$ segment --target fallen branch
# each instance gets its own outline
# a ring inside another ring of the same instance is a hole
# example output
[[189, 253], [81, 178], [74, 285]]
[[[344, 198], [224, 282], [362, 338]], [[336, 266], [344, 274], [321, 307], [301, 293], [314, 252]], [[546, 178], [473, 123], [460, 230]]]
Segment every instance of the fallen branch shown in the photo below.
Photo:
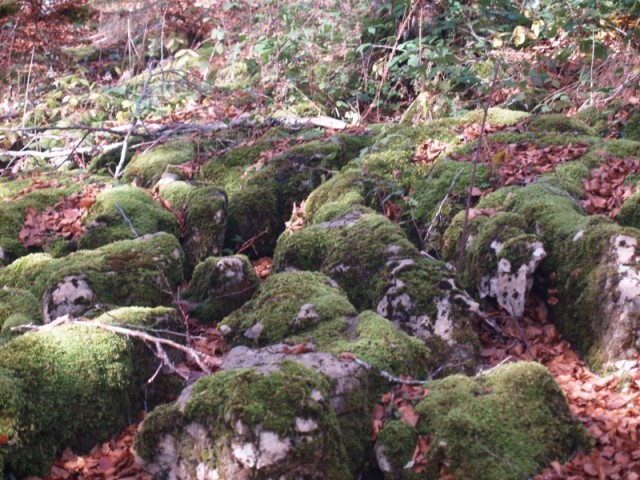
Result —
[[[99, 146], [94, 146], [61, 150], [52, 149], [47, 151], [26, 150], [22, 151], [0, 150], [0, 156], [5, 156], [14, 158], [27, 157], [53, 158], [66, 157], [75, 153], [80, 154], [88, 153], [91, 154], [95, 154], [104, 153], [121, 148], [124, 142], [118, 142], [101, 147]], [[132, 148], [137, 148], [139, 145], [129, 147]]]
[[42, 325], [35, 325], [31, 324], [12, 327], [11, 331], [47, 331], [62, 325], [77, 325], [98, 328], [109, 332], [139, 339], [146, 343], [154, 346], [156, 354], [165, 365], [173, 371], [175, 371], [184, 378], [173, 366], [162, 346], [170, 347], [182, 352], [193, 359], [202, 371], [206, 374], [212, 374], [211, 370], [205, 363], [202, 357], [211, 361], [211, 356], [198, 352], [192, 348], [171, 340], [153, 335], [127, 327], [107, 324], [91, 320], [76, 320], [72, 319], [68, 316], [64, 316], [48, 324]]

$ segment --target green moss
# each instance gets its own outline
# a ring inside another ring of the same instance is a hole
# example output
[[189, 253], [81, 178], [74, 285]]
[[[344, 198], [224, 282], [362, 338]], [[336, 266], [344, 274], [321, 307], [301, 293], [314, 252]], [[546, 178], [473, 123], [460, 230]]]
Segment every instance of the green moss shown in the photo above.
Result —
[[62, 259], [55, 259], [45, 254], [34, 254], [22, 257], [0, 271], [0, 285], [29, 290], [38, 299], [42, 298], [46, 290], [69, 276], [76, 275], [83, 276], [97, 297], [96, 301], [104, 305], [126, 305], [155, 306], [171, 302], [164, 279], [174, 289], [183, 282], [182, 270], [183, 254], [175, 237], [164, 233], [145, 238], [115, 242], [95, 250], [76, 252]]
[[[529, 114], [526, 112], [508, 109], [498, 108], [490, 108], [488, 111], [488, 115], [487, 120], [489, 124], [503, 126], [512, 126], [529, 117]], [[481, 110], [475, 110], [465, 114], [459, 118], [459, 124], [474, 123], [482, 123], [483, 111]]]
[[216, 87], [227, 89], [238, 89], [246, 87], [250, 82], [251, 75], [249, 71], [249, 67], [247, 63], [243, 62], [234, 62], [229, 65], [221, 69], [216, 73], [215, 84]]
[[307, 331], [324, 322], [356, 315], [356, 311], [342, 291], [333, 285], [330, 279], [319, 273], [311, 272], [283, 272], [269, 277], [262, 285], [253, 299], [224, 319], [220, 326], [230, 329], [233, 343], [244, 343], [263, 346], [277, 343], [292, 335]]
[[64, 48], [61, 50], [63, 54], [67, 55], [71, 57], [76, 61], [81, 62], [96, 61], [100, 57], [101, 51], [100, 49], [92, 45], [79, 45], [79, 46]]
[[440, 466], [444, 461], [455, 478], [496, 479], [522, 479], [533, 475], [554, 460], [566, 461], [578, 447], [591, 447], [583, 427], [572, 417], [561, 391], [547, 370], [538, 364], [524, 362], [503, 366], [489, 376], [476, 379], [454, 376], [428, 384], [429, 395], [417, 405], [416, 410], [422, 418], [417, 431], [431, 437], [432, 448], [428, 454], [428, 468], [425, 478], [439, 478]]
[[364, 175], [358, 170], [350, 170], [335, 176], [323, 183], [310, 194], [306, 201], [304, 213], [306, 219], [313, 223], [317, 223], [315, 217], [318, 211], [324, 206], [329, 203], [334, 203], [343, 206], [361, 204], [364, 202]]
[[280, 221], [284, 212], [278, 210], [278, 201], [275, 184], [268, 182], [262, 185], [255, 184], [244, 187], [229, 197], [227, 228], [224, 247], [234, 252], [242, 247], [244, 243], [253, 239], [252, 249], [247, 252], [251, 256], [269, 255], [273, 250], [277, 237], [284, 229], [284, 225]]
[[636, 141], [640, 141], [640, 111], [638, 111], [630, 116], [625, 125], [622, 134], [624, 138], [629, 140]]
[[259, 281], [253, 267], [247, 257], [240, 255], [229, 257], [208, 257], [196, 267], [188, 289], [184, 292], [184, 298], [193, 306], [191, 310], [199, 320], [209, 322], [219, 321], [250, 299], [258, 287]]
[[636, 228], [640, 228], [640, 193], [636, 193], [623, 202], [616, 220], [619, 224]]
[[564, 133], [570, 133], [576, 135], [584, 135], [591, 136], [595, 135], [595, 130], [577, 118], [568, 117], [561, 114], [550, 114], [546, 115], [534, 116], [529, 124], [530, 128], [536, 131], [546, 131]]
[[285, 271], [288, 268], [295, 268], [300, 270], [319, 271], [322, 265], [332, 244], [332, 237], [328, 229], [320, 227], [311, 226], [295, 232], [283, 233], [278, 239], [273, 259], [272, 271], [277, 272]]
[[364, 214], [353, 225], [339, 231], [333, 247], [330, 251], [322, 267], [322, 271], [333, 278], [347, 293], [351, 302], [360, 310], [374, 308], [378, 300], [375, 290], [371, 288], [371, 283], [378, 272], [382, 270], [387, 260], [391, 256], [401, 258], [414, 256], [418, 252], [404, 234], [401, 228], [384, 217], [376, 214]]
[[42, 323], [42, 315], [39, 302], [30, 292], [22, 289], [2, 288], [0, 291], [0, 342], [2, 342], [2, 338], [6, 339], [11, 336], [11, 327], [31, 323], [38, 324]]
[[31, 475], [47, 475], [51, 461], [67, 446], [80, 453], [85, 452], [129, 423], [129, 415], [135, 414], [142, 398], [142, 386], [153, 372], [150, 353], [141, 356], [140, 351], [149, 352], [144, 348], [137, 350], [130, 339], [90, 327], [69, 325], [56, 328], [46, 332], [28, 333], [15, 338], [0, 348], [0, 371], [10, 371], [9, 379], [21, 379], [16, 385], [15, 380], [7, 385], [7, 376], [0, 373], [0, 398], [10, 398], [9, 403], [0, 403], [0, 422], [10, 422], [11, 444], [0, 451], [0, 465], [4, 462], [5, 472], [12, 472], [19, 477]]
[[86, 233], [78, 240], [78, 247], [82, 249], [93, 249], [120, 240], [131, 239], [151, 233], [166, 232], [178, 236], [179, 228], [176, 217], [153, 199], [149, 193], [137, 187], [123, 186], [105, 190], [99, 193], [84, 222]]
[[188, 139], [177, 139], [162, 145], [154, 148], [143, 153], [137, 154], [129, 163], [125, 168], [123, 174], [123, 179], [127, 181], [132, 181], [137, 180], [138, 184], [144, 186], [149, 186], [157, 181], [164, 172], [172, 165], [176, 165], [188, 162], [195, 156], [195, 148], [193, 142]]
[[[187, 452], [194, 464], [204, 460], [213, 468], [219, 451], [236, 435], [237, 424], [242, 424], [246, 431], [247, 441], [254, 441], [259, 431], [273, 432], [283, 439], [299, 435], [296, 426], [296, 418], [313, 419], [320, 428], [300, 442], [294, 444], [294, 451], [287, 455], [295, 460], [295, 465], [302, 473], [310, 467], [317, 469], [314, 473], [336, 480], [352, 478], [353, 473], [346, 469], [347, 455], [341, 441], [341, 434], [337, 420], [329, 401], [330, 383], [326, 377], [297, 363], [284, 361], [271, 371], [261, 372], [250, 369], [239, 369], [221, 372], [201, 379], [194, 385], [192, 395], [186, 403], [182, 416], [174, 407], [164, 407], [151, 413], [143, 425], [135, 445], [136, 449], [143, 457], [152, 458], [162, 434], [175, 431], [177, 426], [195, 423], [203, 425], [207, 428], [218, 452], [203, 452], [191, 448]], [[296, 474], [290, 470], [288, 474]]]
[[610, 140], [605, 143], [605, 150], [613, 156], [622, 158], [635, 157], [640, 157], [640, 141], [636, 141], [632, 139], [628, 139], [624, 139]]
[[189, 272], [201, 261], [209, 256], [221, 254], [224, 240], [227, 212], [227, 198], [225, 193], [217, 188], [209, 186], [195, 187], [185, 182], [177, 181], [160, 187], [160, 196], [171, 203], [174, 207], [185, 212], [184, 222], [186, 230], [181, 238], [186, 257]]
[[435, 367], [432, 361], [431, 352], [425, 347], [424, 342], [397, 329], [391, 322], [372, 311], [364, 311], [359, 316], [357, 325], [354, 332], [344, 339], [337, 339], [327, 346], [328, 350], [336, 355], [345, 352], [353, 353], [366, 362], [393, 375], [408, 375], [414, 378], [425, 378], [428, 374], [430, 369]]
[[[390, 420], [380, 432], [376, 444], [376, 449], [389, 463], [389, 467], [404, 479], [410, 480], [419, 478], [418, 474], [411, 476], [411, 470], [405, 470], [405, 466], [411, 461], [418, 442], [418, 435], [415, 429], [403, 421], [397, 420]], [[393, 474], [384, 478], [397, 478]]]

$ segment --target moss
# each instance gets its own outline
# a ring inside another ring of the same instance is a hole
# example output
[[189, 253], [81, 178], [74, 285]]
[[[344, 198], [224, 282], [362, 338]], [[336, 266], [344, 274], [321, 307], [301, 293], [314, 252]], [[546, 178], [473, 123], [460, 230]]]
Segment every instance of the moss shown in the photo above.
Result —
[[2, 288], [0, 291], [0, 342], [9, 338], [12, 334], [10, 328], [16, 326], [31, 323], [38, 324], [42, 323], [42, 316], [38, 300], [28, 291], [22, 289]]
[[560, 114], [550, 114], [546, 115], [533, 116], [528, 127], [536, 131], [547, 131], [563, 133], [571, 133], [575, 135], [581, 135], [594, 136], [595, 132], [593, 128], [590, 127], [579, 119], [570, 117]]
[[476, 379], [454, 375], [428, 384], [429, 395], [418, 404], [416, 410], [422, 417], [417, 431], [431, 437], [432, 448], [428, 454], [428, 467], [425, 478], [439, 478], [441, 463], [447, 464], [449, 472], [456, 478], [497, 479], [522, 479], [533, 475], [554, 460], [566, 461], [578, 447], [590, 447], [584, 427], [572, 418], [561, 391], [547, 370], [538, 364], [522, 362], [501, 367], [489, 376]]
[[586, 216], [579, 205], [565, 191], [550, 184], [538, 183], [525, 188], [513, 189], [502, 189], [488, 196], [480, 202], [479, 207], [500, 206], [505, 210], [521, 215], [527, 222], [528, 232], [540, 231], [547, 255], [540, 265], [538, 272], [547, 278], [551, 276], [558, 278], [553, 285], [558, 291], [559, 304], [554, 307], [554, 316], [559, 330], [577, 350], [584, 354], [593, 365], [601, 356], [602, 310], [606, 279], [606, 262], [602, 263], [604, 254], [613, 235], [624, 234], [637, 235], [637, 231], [627, 231], [602, 216]]
[[191, 311], [200, 321], [211, 322], [219, 321], [250, 299], [258, 287], [259, 281], [253, 267], [246, 256], [238, 255], [230, 257], [208, 257], [196, 267], [188, 289], [184, 293], [184, 297], [192, 306]]
[[182, 240], [189, 272], [201, 261], [209, 256], [221, 254], [224, 240], [227, 212], [227, 198], [224, 192], [215, 187], [208, 186], [196, 187], [181, 181], [177, 181], [160, 187], [160, 196], [171, 203], [174, 207], [185, 212], [184, 223], [185, 230]]
[[247, 252], [252, 256], [259, 256], [270, 255], [274, 248], [277, 237], [284, 229], [284, 224], [279, 221], [284, 213], [278, 209], [278, 200], [274, 185], [269, 182], [265, 184], [245, 186], [229, 197], [227, 228], [224, 247], [233, 252], [237, 251], [246, 242], [252, 240], [252, 249]]
[[[411, 470], [405, 470], [405, 466], [411, 461], [418, 442], [418, 435], [415, 429], [403, 421], [397, 420], [390, 420], [380, 432], [376, 444], [376, 451], [388, 461], [391, 472], [401, 472], [401, 478], [409, 480], [420, 477], [417, 475], [411, 476]], [[384, 477], [387, 478], [397, 478], [392, 474]]]
[[45, 254], [34, 254], [22, 257], [0, 271], [0, 285], [25, 289], [30, 291], [36, 298], [41, 299], [46, 291], [68, 276], [78, 275], [83, 276], [97, 297], [96, 301], [104, 305], [128, 305], [151, 306], [171, 303], [165, 280], [171, 288], [175, 288], [183, 282], [182, 268], [183, 254], [175, 237], [163, 233], [146, 238], [115, 242], [95, 250], [76, 252], [62, 259], [55, 259]]
[[245, 170], [257, 161], [263, 151], [273, 148], [274, 143], [269, 141], [263, 141], [252, 144], [246, 145], [240, 145], [233, 148], [220, 157], [214, 157], [203, 164], [197, 177], [201, 180], [223, 189], [229, 195], [235, 193], [240, 187]]
[[214, 81], [216, 87], [227, 89], [237, 89], [245, 87], [250, 83], [251, 73], [250, 75], [248, 63], [243, 62], [234, 62], [229, 65], [219, 70], [216, 75], [215, 82]]
[[[530, 116], [527, 112], [508, 109], [498, 108], [490, 108], [488, 111], [488, 115], [487, 120], [489, 124], [496, 126], [512, 126], [517, 124]], [[475, 110], [465, 114], [460, 117], [459, 122], [460, 124], [473, 123], [482, 123], [483, 111], [481, 110]]]
[[101, 53], [100, 49], [92, 45], [79, 45], [79, 46], [63, 48], [62, 53], [71, 57], [76, 61], [81, 62], [95, 61], [99, 59]]
[[78, 240], [78, 247], [82, 249], [93, 249], [120, 240], [131, 239], [151, 233], [164, 232], [177, 236], [179, 231], [177, 219], [173, 214], [161, 206], [145, 191], [137, 187], [123, 186], [102, 191], [96, 198], [96, 202], [89, 211], [84, 223], [87, 232]]
[[624, 202], [621, 206], [619, 213], [616, 218], [616, 220], [619, 224], [640, 229], [640, 192], [634, 194], [626, 200]]
[[337, 175], [322, 184], [312, 192], [306, 200], [304, 212], [305, 218], [311, 222], [316, 223], [315, 217], [318, 211], [324, 206], [329, 203], [335, 203], [341, 205], [347, 205], [362, 204], [364, 201], [364, 175], [358, 170], [351, 170]]
[[625, 158], [632, 157], [640, 157], [640, 141], [636, 141], [631, 139], [626, 139], [610, 140], [605, 143], [605, 151], [615, 157]]
[[143, 457], [152, 458], [157, 444], [164, 433], [175, 431], [177, 425], [200, 424], [209, 429], [209, 436], [215, 443], [216, 452], [201, 452], [196, 449], [189, 449], [187, 454], [195, 464], [204, 460], [210, 467], [215, 467], [215, 460], [227, 443], [237, 435], [237, 425], [242, 423], [249, 441], [255, 441], [259, 431], [273, 432], [283, 439], [300, 436], [296, 428], [296, 418], [313, 419], [319, 426], [318, 430], [305, 437], [305, 441], [295, 442], [294, 451], [286, 456], [293, 459], [296, 471], [287, 471], [291, 475], [307, 473], [337, 480], [352, 478], [352, 473], [345, 468], [347, 455], [340, 439], [341, 435], [337, 420], [329, 401], [330, 383], [323, 375], [294, 362], [282, 361], [273, 370], [260, 372], [250, 369], [240, 369], [225, 371], [204, 378], [194, 384], [192, 394], [186, 404], [182, 415], [173, 407], [164, 407], [151, 413], [143, 425], [135, 445], [136, 449]]
[[133, 158], [125, 168], [123, 174], [123, 179], [127, 181], [132, 181], [136, 180], [139, 185], [145, 186], [149, 186], [157, 181], [164, 172], [172, 165], [176, 165], [188, 162], [195, 156], [195, 150], [193, 142], [189, 139], [177, 139], [162, 145], [154, 148], [143, 153], [137, 154]]
[[373, 177], [394, 178], [394, 171], [402, 171], [411, 168], [413, 159], [417, 146], [411, 135], [411, 128], [407, 133], [406, 128], [398, 133], [391, 133], [385, 132], [379, 136], [377, 140], [367, 151], [359, 161], [361, 167], [366, 174]]
[[330, 279], [319, 273], [313, 272], [283, 272], [269, 277], [262, 285], [253, 299], [224, 319], [220, 326], [230, 329], [232, 342], [237, 343], [263, 346], [277, 343], [292, 335], [307, 331], [325, 322], [357, 315], [356, 311], [342, 291], [333, 285]]
[[[29, 333], [15, 338], [0, 348], [0, 370], [9, 371], [12, 377], [21, 380], [17, 383], [0, 379], [0, 398], [9, 397], [12, 401], [0, 403], [0, 419], [10, 419], [12, 436], [10, 445], [0, 450], [0, 466], [4, 462], [6, 471], [21, 477], [31, 475], [47, 475], [51, 461], [67, 446], [80, 453], [86, 452], [96, 444], [105, 440], [119, 429], [127, 425], [131, 414], [135, 414], [142, 398], [142, 387], [153, 371], [151, 363], [153, 356], [149, 353], [142, 357], [130, 339], [90, 327], [66, 325], [45, 332]], [[9, 393], [2, 388], [12, 388]], [[20, 398], [29, 399], [23, 403]]]
[[631, 115], [625, 124], [622, 134], [625, 139], [635, 141], [640, 141], [640, 111], [638, 111]]
[[376, 274], [384, 268], [385, 263], [391, 256], [400, 258], [417, 254], [417, 250], [406, 237], [399, 226], [380, 215], [374, 214], [365, 214], [358, 219], [356, 223], [346, 229], [341, 229], [337, 238], [322, 267], [322, 271], [333, 278], [347, 293], [351, 302], [359, 309], [374, 308], [378, 299], [375, 291], [371, 288], [371, 284]]
[[349, 334], [345, 339], [335, 339], [325, 348], [336, 355], [346, 352], [354, 353], [361, 359], [379, 369], [389, 372], [393, 375], [403, 375], [415, 378], [425, 378], [428, 374], [430, 369], [435, 367], [431, 357], [431, 353], [425, 346], [423, 341], [410, 336], [394, 327], [391, 322], [372, 311], [364, 311], [359, 315], [357, 325], [354, 332]]
[[333, 245], [331, 233], [325, 228], [311, 226], [295, 232], [284, 232], [278, 239], [273, 259], [272, 271], [277, 272], [281, 272], [291, 268], [302, 270], [315, 271], [320, 270], [330, 248]]

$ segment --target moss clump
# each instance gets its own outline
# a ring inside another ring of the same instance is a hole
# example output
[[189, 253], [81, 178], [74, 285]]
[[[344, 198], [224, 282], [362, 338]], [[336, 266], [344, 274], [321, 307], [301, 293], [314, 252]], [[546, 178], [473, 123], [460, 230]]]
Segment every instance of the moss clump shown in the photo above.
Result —
[[39, 302], [30, 292], [22, 289], [4, 288], [0, 288], [0, 344], [9, 339], [12, 335], [11, 328], [20, 325], [32, 323], [38, 324], [42, 323], [42, 315]]
[[20, 288], [28, 290], [38, 299], [42, 298], [47, 290], [53, 287], [67, 277], [80, 276], [84, 278], [96, 297], [95, 301], [106, 306], [122, 306], [127, 305], [150, 306], [166, 304], [172, 301], [167, 291], [167, 284], [174, 289], [183, 282], [182, 266], [183, 255], [178, 242], [172, 235], [162, 233], [133, 240], [125, 240], [112, 243], [95, 250], [79, 251], [61, 259], [55, 259], [45, 254], [34, 254], [22, 257], [0, 271], [0, 286]]
[[214, 83], [216, 87], [227, 89], [239, 89], [249, 85], [251, 78], [248, 64], [244, 62], [234, 62], [229, 65], [219, 70], [216, 75]]
[[320, 270], [329, 250], [333, 246], [332, 237], [329, 229], [316, 226], [311, 226], [296, 232], [285, 232], [278, 239], [273, 259], [272, 269], [276, 272], [281, 272], [291, 268], [302, 270], [315, 271]]
[[[591, 446], [583, 426], [573, 419], [560, 389], [548, 371], [539, 364], [523, 362], [501, 367], [489, 376], [475, 379], [461, 376], [453, 376], [428, 384], [429, 395], [415, 407], [421, 418], [417, 429], [420, 434], [430, 436], [433, 447], [428, 454], [428, 466], [425, 478], [439, 478], [442, 463], [448, 465], [449, 472], [457, 478], [520, 480], [532, 476], [554, 460], [566, 461], [577, 448]], [[488, 450], [495, 455], [487, 455]]]
[[176, 165], [188, 162], [195, 156], [195, 148], [193, 142], [189, 139], [177, 139], [135, 156], [133, 158], [125, 168], [123, 174], [123, 179], [130, 182], [136, 180], [139, 185], [145, 186], [149, 186], [157, 181], [164, 172], [168, 169], [170, 165]]
[[82, 249], [93, 249], [116, 241], [134, 238], [151, 233], [164, 232], [177, 236], [179, 231], [177, 219], [172, 213], [162, 207], [146, 192], [140, 188], [128, 186], [123, 186], [106, 190], [97, 195], [96, 202], [91, 208], [84, 222], [86, 233], [78, 240], [78, 247]]
[[595, 130], [577, 118], [568, 117], [561, 114], [550, 114], [546, 115], [534, 116], [528, 126], [535, 131], [544, 131], [564, 133], [571, 133], [575, 135], [580, 135], [595, 136]]
[[304, 213], [306, 219], [313, 223], [315, 223], [327, 220], [326, 216], [321, 220], [316, 219], [316, 215], [321, 208], [330, 203], [342, 206], [350, 206], [364, 203], [364, 175], [358, 170], [349, 170], [331, 178], [331, 179], [323, 183], [310, 194], [306, 201]]
[[247, 257], [240, 255], [227, 257], [211, 257], [206, 259], [196, 267], [188, 289], [184, 292], [184, 298], [190, 303], [192, 312], [200, 321], [213, 322], [219, 321], [250, 299], [259, 285], [259, 281], [253, 267]]
[[[193, 386], [193, 390], [183, 409], [183, 413], [171, 406], [155, 410], [147, 417], [136, 439], [135, 448], [142, 457], [151, 460], [157, 450], [157, 445], [166, 433], [171, 433], [178, 441], [178, 447], [184, 447], [190, 441], [180, 431], [180, 425], [203, 425], [207, 430], [206, 438], [200, 445], [181, 450], [187, 458], [184, 464], [197, 465], [201, 463], [215, 469], [220, 458], [224, 457], [232, 441], [256, 443], [261, 432], [272, 432], [281, 440], [289, 439], [292, 446], [281, 465], [277, 462], [269, 467], [278, 476], [309, 476], [313, 478], [349, 479], [356, 472], [349, 472], [345, 466], [347, 458], [336, 416], [329, 401], [330, 383], [325, 376], [294, 362], [283, 361], [265, 372], [252, 369], [239, 369], [226, 371], [201, 379]], [[296, 419], [312, 420], [319, 426], [308, 435], [297, 429]]]
[[227, 214], [227, 197], [225, 193], [217, 188], [208, 186], [202, 187], [195, 187], [185, 182], [177, 181], [161, 187], [160, 192], [161, 197], [169, 201], [175, 208], [182, 209], [185, 213], [185, 223], [186, 231], [183, 237], [182, 242], [189, 269], [193, 269], [195, 265], [209, 256], [222, 254]]
[[640, 157], [640, 141], [637, 141], [630, 139], [623, 138], [625, 139], [610, 140], [605, 143], [605, 150], [613, 156], [622, 158], [635, 157]]
[[322, 271], [333, 278], [347, 293], [351, 302], [359, 309], [374, 308], [378, 300], [375, 290], [370, 287], [374, 278], [384, 267], [386, 261], [393, 257], [410, 257], [417, 254], [417, 250], [406, 237], [400, 227], [382, 216], [375, 214], [365, 214], [360, 217], [357, 222], [347, 228], [341, 229], [336, 237], [334, 245], [330, 251], [322, 267]]
[[243, 187], [229, 198], [227, 229], [224, 245], [226, 249], [235, 252], [247, 241], [253, 240], [252, 247], [248, 254], [258, 256], [271, 253], [275, 245], [276, 239], [284, 228], [282, 221], [283, 212], [278, 209], [278, 200], [274, 183], [268, 182], [263, 185], [251, 185]]
[[640, 141], [640, 111], [637, 112], [630, 116], [625, 125], [622, 134], [625, 139], [635, 141]]
[[424, 378], [428, 375], [431, 368], [436, 368], [431, 353], [422, 341], [399, 330], [388, 320], [372, 311], [364, 311], [359, 315], [357, 325], [354, 330], [343, 339], [335, 339], [335, 334], [332, 342], [325, 347], [336, 355], [345, 352], [353, 353], [366, 362], [380, 369], [396, 375], [409, 375], [415, 378]]
[[223, 320], [220, 328], [229, 330], [229, 335], [234, 343], [264, 346], [277, 343], [292, 335], [308, 331], [325, 322], [355, 316], [357, 312], [340, 289], [333, 285], [330, 279], [319, 273], [311, 272], [284, 272], [272, 276], [263, 283], [255, 297]]
[[618, 215], [616, 219], [619, 224], [640, 229], [640, 192], [634, 194], [626, 200], [624, 202], [621, 207]]
[[9, 427], [10, 443], [0, 451], [0, 466], [4, 464], [4, 473], [12, 473], [19, 477], [48, 474], [50, 462], [67, 446], [80, 453], [85, 452], [129, 423], [130, 416], [136, 413], [142, 398], [142, 386], [153, 372], [151, 355], [146, 348], [137, 349], [132, 340], [91, 327], [66, 325], [46, 332], [28, 333], [15, 338], [0, 348], [0, 399], [7, 400], [0, 403], [0, 425]]
[[391, 420], [383, 427], [378, 436], [376, 443], [376, 456], [380, 467], [389, 479], [396, 478], [400, 475], [402, 479], [409, 480], [417, 480], [420, 476], [411, 472], [413, 471], [404, 468], [411, 460], [415, 451], [418, 440], [418, 434], [415, 428], [400, 420]]

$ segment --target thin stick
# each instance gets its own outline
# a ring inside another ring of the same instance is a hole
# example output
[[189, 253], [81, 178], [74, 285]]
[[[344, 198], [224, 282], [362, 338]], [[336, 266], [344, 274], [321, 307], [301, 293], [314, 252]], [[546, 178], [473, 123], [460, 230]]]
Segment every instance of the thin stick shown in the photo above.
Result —
[[466, 244], [468, 236], [468, 232], [469, 214], [471, 207], [472, 192], [475, 186], [480, 153], [483, 146], [487, 120], [488, 116], [488, 111], [491, 104], [491, 92], [494, 91], [499, 71], [500, 64], [498, 60], [494, 58], [495, 64], [494, 69], [494, 73], [487, 100], [484, 107], [483, 116], [480, 133], [478, 138], [473, 157], [473, 168], [472, 175], [466, 202], [464, 222], [460, 240], [460, 248], [456, 268], [457, 272], [461, 270], [466, 248]]
[[32, 47], [32, 52], [30, 64], [28, 74], [26, 88], [25, 92], [24, 103], [22, 123], [22, 127], [24, 127], [25, 123], [29, 93], [31, 76], [34, 58], [35, 51], [35, 47]]
[[121, 207], [117, 202], [115, 205], [118, 210], [123, 218], [129, 226], [131, 230], [137, 239], [139, 235], [135, 229], [131, 221], [127, 216]]
[[458, 178], [463, 172], [465, 168], [461, 168], [454, 177], [452, 182], [449, 188], [441, 202], [435, 215], [430, 223], [426, 233], [423, 241], [423, 245], [426, 245], [429, 240], [430, 234], [433, 228], [438, 217], [441, 213], [443, 208], [451, 193], [455, 185]]

